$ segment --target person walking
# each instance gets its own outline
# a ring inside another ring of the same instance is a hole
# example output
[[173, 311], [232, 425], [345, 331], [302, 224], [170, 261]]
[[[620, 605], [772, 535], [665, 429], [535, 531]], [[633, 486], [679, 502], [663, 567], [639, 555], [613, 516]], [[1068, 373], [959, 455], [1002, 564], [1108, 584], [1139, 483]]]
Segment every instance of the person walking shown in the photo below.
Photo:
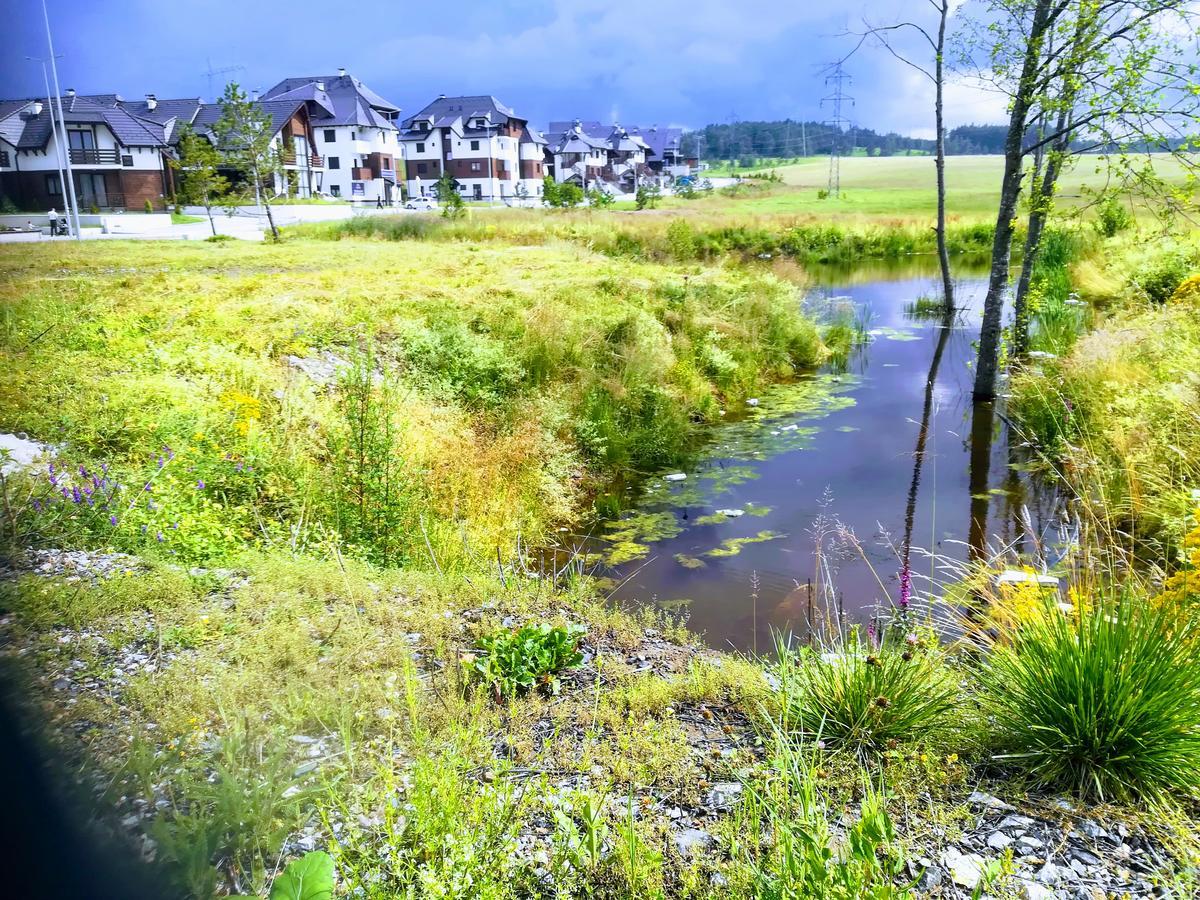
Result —
[[57, 236], [59, 233], [59, 218], [56, 210], [52, 207], [47, 214], [49, 219], [50, 231], [51, 236]]

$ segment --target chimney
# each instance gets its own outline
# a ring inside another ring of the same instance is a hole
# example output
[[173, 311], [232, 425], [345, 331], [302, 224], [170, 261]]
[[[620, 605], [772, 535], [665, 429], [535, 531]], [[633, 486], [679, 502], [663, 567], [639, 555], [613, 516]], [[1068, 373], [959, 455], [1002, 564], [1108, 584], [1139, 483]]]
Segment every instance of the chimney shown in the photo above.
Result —
[[317, 90], [321, 91], [325, 91], [326, 87], [324, 81], [316, 81], [315, 84]]
[[154, 111], [157, 106], [156, 94], [151, 93], [146, 95], [146, 103], [148, 111]]
[[45, 105], [40, 101], [35, 101], [31, 107], [31, 112], [34, 117], [40, 116]]
[[343, 67], [338, 67], [338, 77], [346, 77], [346, 69]]
[[254, 88], [251, 93], [251, 97], [252, 101], [257, 101], [259, 96], [259, 88]]

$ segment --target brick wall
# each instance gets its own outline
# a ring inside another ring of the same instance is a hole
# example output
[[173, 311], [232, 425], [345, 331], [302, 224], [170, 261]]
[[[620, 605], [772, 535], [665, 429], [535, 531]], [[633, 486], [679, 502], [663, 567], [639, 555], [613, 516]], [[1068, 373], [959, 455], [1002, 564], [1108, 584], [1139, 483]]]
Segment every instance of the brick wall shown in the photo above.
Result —
[[119, 191], [124, 194], [126, 210], [143, 210], [148, 199], [156, 210], [161, 210], [164, 204], [162, 175], [161, 171], [145, 170], [121, 170]]

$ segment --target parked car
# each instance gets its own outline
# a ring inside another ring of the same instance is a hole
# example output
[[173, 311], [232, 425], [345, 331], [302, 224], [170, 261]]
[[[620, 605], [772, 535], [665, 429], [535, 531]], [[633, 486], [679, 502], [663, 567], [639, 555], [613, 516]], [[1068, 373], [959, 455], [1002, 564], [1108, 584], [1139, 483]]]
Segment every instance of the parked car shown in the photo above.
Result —
[[437, 208], [437, 202], [432, 198], [424, 196], [410, 198], [404, 205], [404, 208], [415, 210], [431, 210]]

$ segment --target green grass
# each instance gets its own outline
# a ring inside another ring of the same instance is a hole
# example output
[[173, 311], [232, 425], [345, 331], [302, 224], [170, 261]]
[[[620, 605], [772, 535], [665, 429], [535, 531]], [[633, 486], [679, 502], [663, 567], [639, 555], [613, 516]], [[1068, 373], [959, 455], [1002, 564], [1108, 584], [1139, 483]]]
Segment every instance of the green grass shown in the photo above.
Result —
[[1081, 601], [1086, 604], [1071, 617], [1055, 611], [1028, 619], [1005, 642], [991, 648], [980, 671], [987, 711], [996, 725], [996, 761], [1015, 766], [1036, 782], [1090, 799], [1157, 800], [1174, 793], [1191, 791], [1200, 777], [1200, 657], [1186, 617], [1180, 622], [1178, 611], [1166, 605], [1148, 606], [1127, 600], [1122, 603]]
[[[718, 191], [712, 197], [699, 200], [668, 199], [663, 202], [663, 209], [692, 209], [700, 214], [721, 211], [732, 215], [805, 216], [834, 221], [859, 222], [932, 220], [936, 212], [935, 171], [933, 157], [844, 157], [840, 162], [841, 198], [819, 199], [817, 193], [829, 183], [829, 157], [812, 157], [781, 166], [763, 165], [756, 172], [776, 171], [785, 180], [783, 185], [757, 186], [753, 180], [747, 182], [751, 187], [741, 195], [727, 196]], [[1001, 156], [951, 156], [947, 158], [947, 208], [951, 223], [994, 222], [1003, 162]], [[1090, 202], [1089, 192], [1104, 189], [1108, 177], [1098, 170], [1099, 158], [1082, 157], [1062, 177], [1056, 201], [1066, 209]], [[1156, 158], [1155, 164], [1161, 175], [1173, 183], [1182, 183], [1186, 173], [1173, 159]]]
[[[770, 275], [730, 270], [669, 268], [608, 258], [567, 244], [530, 247], [294, 240], [282, 245], [120, 244], [0, 252], [0, 338], [9, 360], [0, 376], [0, 427], [63, 446], [63, 465], [111, 475], [85, 516], [63, 516], [49, 505], [24, 519], [31, 540], [83, 542], [204, 561], [246, 546], [322, 547], [339, 540], [346, 552], [390, 561], [435, 558], [440, 566], [469, 567], [473, 555], [490, 560], [585, 513], [589, 489], [625, 472], [679, 464], [720, 408], [817, 363], [825, 353], [815, 326], [800, 313], [794, 286]], [[323, 385], [300, 373], [288, 358], [321, 359], [326, 352], [343, 361], [338, 383]], [[34, 499], [54, 499], [45, 481]]]
[[202, 217], [171, 212], [171, 223], [175, 225], [192, 224], [205, 222], [208, 220]]

